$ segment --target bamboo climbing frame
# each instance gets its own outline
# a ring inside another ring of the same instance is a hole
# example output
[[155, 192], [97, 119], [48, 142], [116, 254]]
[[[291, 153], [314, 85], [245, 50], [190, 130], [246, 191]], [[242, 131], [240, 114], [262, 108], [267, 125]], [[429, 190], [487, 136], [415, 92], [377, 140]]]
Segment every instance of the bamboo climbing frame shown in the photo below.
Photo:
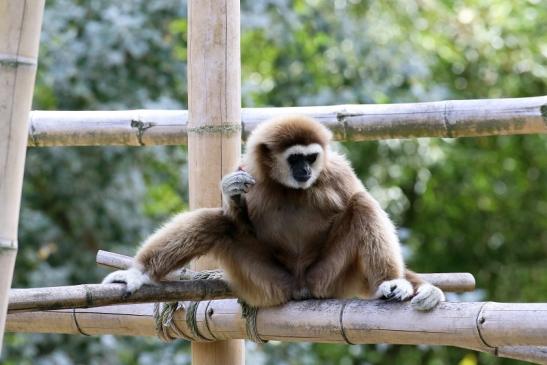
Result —
[[[189, 176], [189, 203], [191, 209], [206, 207], [217, 207], [221, 205], [221, 198], [218, 188], [219, 182], [224, 174], [235, 170], [240, 161], [241, 137], [240, 121], [241, 117], [240, 50], [240, 0], [189, 0], [188, 5], [188, 164]], [[211, 343], [192, 343], [192, 363], [196, 365], [223, 365], [228, 364], [241, 365], [245, 363], [244, 341], [239, 340], [227, 340]], [[193, 262], [192, 267], [197, 270], [201, 270], [215, 268], [216, 264], [211, 258], [204, 257]]]
[[[257, 317], [257, 328], [259, 336], [266, 340], [361, 344], [379, 343], [402, 344], [424, 344], [454, 346], [547, 365], [547, 346], [545, 336], [547, 332], [547, 303], [537, 304], [481, 302], [475, 303], [442, 303], [431, 312], [419, 312], [412, 309], [408, 303], [391, 303], [380, 301], [354, 300], [312, 300], [299, 302], [292, 302], [280, 307], [261, 309]], [[152, 304], [134, 304], [83, 309], [8, 314], [8, 331], [98, 335], [109, 334], [128, 336], [156, 336]], [[201, 301], [196, 314], [199, 334], [208, 340], [246, 339], [245, 320], [241, 317], [241, 306], [233, 299]], [[185, 319], [185, 310], [178, 310], [174, 318], [175, 324], [186, 334], [192, 336]], [[196, 337], [195, 342], [204, 340], [200, 337]]]
[[6, 316], [8, 293], [11, 283], [17, 250], [17, 232], [27, 139], [27, 123], [32, 100], [36, 72], [39, 38], [44, 4], [44, 0], [0, 0], [0, 352], [2, 344]]
[[[242, 109], [241, 119], [243, 139], [262, 121], [279, 116], [293, 114], [307, 115], [317, 119], [332, 130], [336, 140], [357, 141], [399, 138], [434, 137], [476, 137], [481, 136], [547, 133], [547, 96], [527, 98], [443, 101], [422, 103], [320, 106], [312, 107], [256, 108]], [[183, 110], [131, 110], [127, 111], [35, 111], [30, 113], [28, 145], [38, 147], [55, 146], [126, 145], [141, 146], [186, 144], [188, 137], [188, 112]]]
[[[190, 196], [191, 208], [219, 205], [218, 182], [223, 174], [234, 169], [239, 159], [240, 142], [261, 122], [272, 117], [290, 114], [302, 114], [314, 117], [331, 129], [337, 140], [369, 140], [423, 137], [455, 137], [547, 133], [547, 96], [515, 99], [475, 100], [383, 105], [348, 105], [309, 107], [240, 109], [239, 0], [189, 0], [189, 57], [188, 69], [189, 111], [163, 111], [153, 110], [80, 112], [36, 111], [29, 114], [35, 72], [39, 33], [44, 0], [0, 0], [0, 80], [9, 87], [0, 89], [0, 109], [8, 112], [0, 114], [0, 266], [0, 343], [3, 331], [9, 287], [17, 242], [16, 232], [26, 143], [30, 146], [149, 145], [189, 144]], [[454, 346], [492, 353], [496, 355], [547, 364], [547, 304], [497, 303], [442, 303], [430, 313], [412, 311], [407, 303], [349, 300], [295, 302], [276, 308], [260, 309], [256, 327], [260, 337], [267, 340], [351, 343], [433, 344]], [[118, 305], [88, 309], [69, 309], [28, 312], [27, 294], [36, 295], [31, 300], [53, 303], [73, 290], [80, 302], [71, 302], [73, 306], [89, 306], [89, 298], [97, 299], [96, 304], [105, 304], [105, 298], [122, 296], [122, 286], [115, 284], [108, 286], [85, 286], [58, 289], [56, 293], [42, 289], [12, 290], [10, 302], [17, 304], [7, 318], [7, 331], [106, 335], [155, 336], [152, 304]], [[198, 330], [203, 337], [217, 341], [212, 344], [196, 339], [192, 351], [194, 364], [244, 364], [244, 354], [242, 340], [246, 335], [240, 307], [233, 299], [201, 301], [197, 308]], [[223, 281], [207, 282], [217, 288], [214, 296], [207, 296], [202, 283], [189, 281], [184, 283], [170, 283], [158, 288], [147, 287], [131, 300], [166, 300], [191, 298], [216, 298], [231, 294]], [[475, 286], [471, 276], [460, 277], [466, 284], [455, 284], [453, 275], [445, 288], [467, 290]], [[183, 309], [175, 313], [175, 322], [185, 333], [189, 334]], [[120, 256], [110, 261], [110, 267], [124, 267], [129, 259]], [[194, 266], [200, 269], [215, 265], [207, 259]]]

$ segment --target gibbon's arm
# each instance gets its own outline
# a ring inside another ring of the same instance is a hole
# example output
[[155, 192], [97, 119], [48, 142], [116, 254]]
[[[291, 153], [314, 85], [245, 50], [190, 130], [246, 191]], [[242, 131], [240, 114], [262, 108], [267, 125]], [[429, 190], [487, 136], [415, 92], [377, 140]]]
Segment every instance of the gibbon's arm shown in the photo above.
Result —
[[111, 273], [104, 279], [102, 283], [121, 282], [127, 283], [126, 291], [130, 294], [145, 284], [149, 284], [159, 281], [168, 273], [183, 266], [192, 259], [205, 254], [211, 250], [217, 245], [222, 244], [229, 238], [229, 233], [235, 230], [233, 221], [224, 215], [222, 208], [203, 208], [190, 212], [181, 213], [175, 216], [146, 240], [138, 251], [134, 259], [133, 267], [127, 270], [122, 270]]
[[[355, 280], [367, 280], [369, 296], [378, 298], [383, 297], [390, 300], [405, 300], [411, 298], [416, 293], [410, 304], [417, 310], [428, 310], [436, 306], [439, 301], [444, 300], [444, 295], [439, 289], [423, 281], [411, 272], [406, 270], [400, 250], [400, 246], [394, 225], [386, 214], [368, 192], [360, 191], [352, 196], [345, 211], [338, 217], [334, 223], [321, 259], [308, 270], [307, 281], [314, 297], [325, 298], [333, 295], [344, 296], [352, 291], [355, 286]], [[357, 258], [360, 262], [362, 274], [350, 280], [339, 280], [344, 277], [343, 273]]]

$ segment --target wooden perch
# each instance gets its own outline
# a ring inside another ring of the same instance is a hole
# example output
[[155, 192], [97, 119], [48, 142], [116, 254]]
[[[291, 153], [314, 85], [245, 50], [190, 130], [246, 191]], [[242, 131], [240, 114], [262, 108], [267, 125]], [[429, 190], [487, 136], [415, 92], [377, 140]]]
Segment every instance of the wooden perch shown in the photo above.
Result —
[[[524, 98], [500, 99], [458, 100], [420, 103], [351, 105], [275, 108], [252, 108], [242, 109], [241, 120], [242, 136], [244, 140], [259, 123], [272, 117], [290, 114], [301, 114], [314, 117], [333, 131], [335, 139], [353, 141], [424, 137], [455, 137], [547, 133], [547, 96]], [[183, 110], [131, 110], [127, 111], [32, 111], [29, 122], [28, 145], [37, 147], [52, 146], [123, 145], [139, 146], [148, 145], [175, 145], [187, 143], [189, 129], [187, 125], [188, 113]], [[199, 128], [190, 128], [190, 133], [200, 133]]]
[[[516, 303], [442, 303], [430, 312], [419, 312], [412, 309], [408, 303], [389, 303], [381, 301], [355, 300], [312, 300], [297, 302], [290, 302], [283, 306], [258, 310], [257, 329], [260, 337], [267, 340], [334, 343], [368, 344], [374, 343], [447, 345], [487, 352], [500, 356], [547, 364], [547, 303], [528, 304]], [[135, 304], [83, 309], [37, 312], [13, 313], [8, 315], [7, 330], [11, 332], [36, 332], [98, 335], [107, 334], [134, 336], [156, 336], [152, 304]], [[214, 300], [200, 302], [196, 312], [199, 334], [209, 339], [241, 339], [246, 337], [244, 320], [241, 316], [241, 309], [236, 300]], [[177, 311], [174, 317], [175, 324], [186, 334], [192, 334], [186, 325], [184, 309]]]
[[[167, 279], [173, 281], [166, 281], [157, 286], [145, 286], [126, 298], [123, 284], [91, 284], [68, 286], [22, 289], [10, 289], [9, 298], [8, 312], [47, 310], [73, 308], [88, 308], [116, 304], [158, 302], [192, 300], [221, 299], [234, 297], [226, 282], [218, 279], [193, 280], [197, 272], [186, 269], [182, 269], [168, 275]], [[463, 291], [474, 290], [474, 279], [472, 275], [467, 273], [451, 273], [447, 274], [419, 274], [425, 279], [447, 291]], [[132, 261], [131, 257], [100, 250], [97, 255], [97, 263], [111, 268], [124, 269], [129, 267]]]
[[[420, 277], [445, 291], [452, 292], [462, 292], [473, 291], [475, 288], [475, 280], [472, 274], [468, 273], [432, 273], [430, 274], [418, 274]], [[126, 269], [130, 267], [132, 262], [132, 258], [128, 256], [101, 250], [99, 250], [96, 257], [96, 261], [99, 265], [116, 269]], [[196, 273], [188, 269], [181, 269], [181, 270], [173, 272], [167, 275], [166, 280], [179, 280], [183, 279], [188, 280], [193, 279]]]
[[88, 308], [115, 304], [134, 303], [143, 303], [188, 300], [197, 300], [231, 298], [235, 297], [224, 281], [216, 279], [210, 280], [188, 280], [172, 282], [163, 282], [159, 285], [145, 285], [130, 296], [125, 296], [125, 284], [89, 284], [81, 285], [23, 289], [10, 289], [9, 296], [8, 313], [23, 311], [30, 311], [75, 308]]

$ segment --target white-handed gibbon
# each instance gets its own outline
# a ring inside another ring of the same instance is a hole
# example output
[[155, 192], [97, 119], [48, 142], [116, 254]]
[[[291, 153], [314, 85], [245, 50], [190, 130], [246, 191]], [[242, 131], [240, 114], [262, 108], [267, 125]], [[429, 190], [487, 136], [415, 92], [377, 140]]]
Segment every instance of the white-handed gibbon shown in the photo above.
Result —
[[222, 178], [223, 207], [198, 209], [194, 211], [178, 214], [147, 239], [137, 253], [132, 269], [113, 272], [102, 282], [125, 282], [129, 294], [144, 284], [153, 284], [170, 272], [185, 265], [192, 259], [205, 254], [214, 255], [224, 271], [228, 282], [235, 294], [250, 306], [261, 307], [278, 305], [288, 301], [310, 298], [381, 298], [400, 301], [411, 299], [411, 305], [417, 310], [430, 310], [445, 298], [442, 291], [436, 287], [423, 281], [414, 273], [405, 269], [399, 242], [394, 225], [375, 199], [370, 195], [355, 174], [345, 157], [329, 148], [332, 133], [326, 128], [309, 117], [292, 116], [274, 119], [259, 125], [249, 137], [241, 169]]

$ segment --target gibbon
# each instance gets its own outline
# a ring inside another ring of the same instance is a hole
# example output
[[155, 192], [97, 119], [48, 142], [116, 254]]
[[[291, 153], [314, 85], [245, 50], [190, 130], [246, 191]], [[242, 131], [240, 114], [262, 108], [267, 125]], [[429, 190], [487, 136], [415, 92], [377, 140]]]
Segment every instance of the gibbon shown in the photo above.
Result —
[[422, 280], [413, 272], [405, 269], [399, 242], [394, 225], [375, 199], [366, 190], [343, 155], [330, 149], [331, 132], [313, 119], [300, 116], [290, 116], [271, 120], [258, 126], [249, 137], [241, 169], [223, 177], [221, 184], [223, 208], [206, 208], [178, 214], [147, 239], [137, 253], [132, 268], [111, 273], [102, 282], [124, 282], [129, 295], [144, 284], [153, 284], [170, 272], [185, 265], [192, 259], [205, 254], [212, 254], [218, 261], [230, 286], [237, 296], [249, 305], [256, 307], [274, 306], [293, 300], [312, 298], [380, 298], [399, 301], [410, 299], [412, 307], [418, 310], [430, 310], [445, 298], [440, 289]]

